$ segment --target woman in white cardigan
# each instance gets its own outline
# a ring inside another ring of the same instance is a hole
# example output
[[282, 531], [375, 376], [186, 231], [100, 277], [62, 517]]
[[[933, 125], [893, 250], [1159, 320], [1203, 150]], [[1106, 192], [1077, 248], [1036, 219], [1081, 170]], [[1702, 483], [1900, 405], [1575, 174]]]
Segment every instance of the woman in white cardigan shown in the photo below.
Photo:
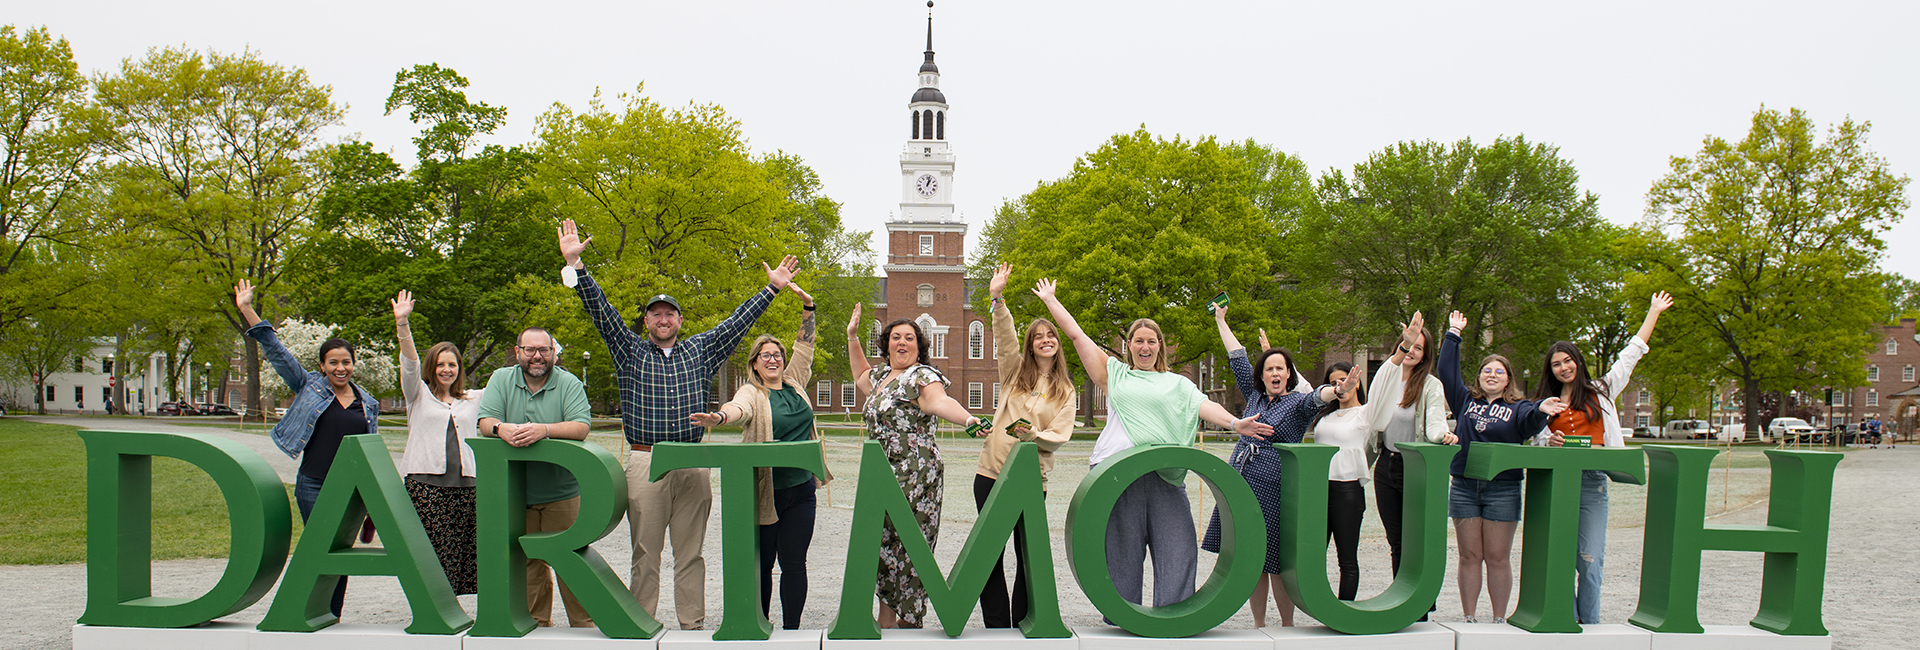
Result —
[[1376, 372], [1370, 390], [1373, 397], [1365, 406], [1372, 430], [1381, 434], [1381, 445], [1373, 474], [1377, 509], [1389, 543], [1393, 572], [1397, 575], [1401, 558], [1401, 537], [1404, 494], [1404, 462], [1396, 444], [1403, 442], [1424, 442], [1454, 444], [1458, 440], [1447, 425], [1448, 409], [1443, 387], [1434, 372], [1437, 349], [1425, 329], [1422, 313], [1416, 312], [1405, 327], [1392, 355]]
[[455, 594], [476, 594], [474, 461], [471, 450], [460, 440], [476, 436], [481, 390], [465, 390], [465, 373], [457, 347], [449, 342], [436, 343], [428, 352], [430, 371], [424, 377], [408, 320], [415, 304], [410, 292], [403, 290], [391, 301], [399, 345], [401, 373], [400, 383], [408, 415], [408, 439], [400, 461], [406, 488]]
[[[747, 347], [752, 380], [738, 389], [732, 399], [713, 413], [697, 413], [690, 417], [693, 423], [708, 427], [731, 423], [743, 426], [743, 442], [787, 442], [819, 440], [806, 390], [813, 360], [816, 323], [814, 301], [798, 284], [787, 285], [803, 302], [802, 322], [790, 358], [784, 354], [779, 339], [763, 334]], [[780, 592], [784, 629], [799, 629], [807, 589], [806, 556], [811, 540], [817, 506], [815, 491], [832, 478], [793, 468], [756, 469], [756, 505], [761, 538], [760, 551], [761, 602], [763, 614], [769, 614], [773, 590], [772, 569], [777, 560], [781, 568]]]

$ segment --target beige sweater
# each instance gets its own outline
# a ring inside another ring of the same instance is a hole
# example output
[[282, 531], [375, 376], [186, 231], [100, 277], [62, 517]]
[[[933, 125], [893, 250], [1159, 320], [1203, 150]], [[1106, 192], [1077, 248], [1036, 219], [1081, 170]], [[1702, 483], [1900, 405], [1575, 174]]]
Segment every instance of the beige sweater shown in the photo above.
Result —
[[[1016, 371], [1025, 353], [1024, 340], [1017, 331], [1010, 312], [1001, 301], [993, 304], [993, 336], [998, 349], [998, 374], [1005, 391], [993, 418], [993, 425], [984, 435], [981, 457], [976, 474], [996, 480], [1015, 443], [1030, 441], [1038, 444], [1043, 481], [1052, 472], [1054, 451], [1070, 440], [1077, 410], [1077, 391], [1070, 391], [1065, 396], [1017, 394], [1010, 393]], [[1023, 418], [1031, 423], [1031, 437], [1017, 439], [1005, 433], [1006, 428]], [[1063, 339], [1058, 354], [1064, 354], [1067, 342]]]
[[[753, 382], [741, 386], [728, 404], [738, 407], [745, 415], [738, 422], [743, 428], [742, 443], [771, 442], [771, 410], [769, 389], [759, 383], [756, 375]], [[793, 386], [802, 396], [806, 395], [814, 352], [814, 343], [797, 341], [782, 373], [783, 385]], [[759, 525], [774, 524], [778, 519], [773, 506], [770, 468], [757, 468], [755, 473], [756, 507]], [[816, 477], [822, 485], [832, 479], [830, 471], [825, 476]], [[817, 427], [813, 433], [815, 442], [820, 439]], [[824, 444], [821, 448], [823, 469], [825, 465]]]

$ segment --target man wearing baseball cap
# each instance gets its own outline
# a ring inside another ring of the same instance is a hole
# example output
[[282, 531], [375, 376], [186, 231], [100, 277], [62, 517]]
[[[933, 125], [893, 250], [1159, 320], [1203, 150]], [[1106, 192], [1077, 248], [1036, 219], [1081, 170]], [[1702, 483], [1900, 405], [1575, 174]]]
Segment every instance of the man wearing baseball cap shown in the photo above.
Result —
[[565, 220], [558, 230], [559, 247], [567, 265], [562, 270], [563, 283], [574, 288], [612, 355], [621, 399], [622, 426], [630, 449], [626, 466], [629, 497], [628, 521], [634, 546], [630, 583], [631, 594], [648, 613], [658, 619], [660, 565], [665, 546], [670, 545], [675, 560], [674, 599], [681, 630], [704, 628], [706, 582], [703, 549], [712, 500], [708, 468], [692, 468], [669, 471], [658, 482], [648, 480], [652, 445], [662, 442], [701, 442], [706, 428], [691, 423], [690, 415], [707, 409], [712, 379], [750, 327], [794, 277], [798, 259], [789, 255], [776, 267], [766, 268], [768, 283], [713, 329], [683, 339], [679, 336], [683, 320], [679, 301], [664, 293], [648, 299], [632, 330], [586, 271], [580, 257], [591, 237], [583, 241], [573, 220]]

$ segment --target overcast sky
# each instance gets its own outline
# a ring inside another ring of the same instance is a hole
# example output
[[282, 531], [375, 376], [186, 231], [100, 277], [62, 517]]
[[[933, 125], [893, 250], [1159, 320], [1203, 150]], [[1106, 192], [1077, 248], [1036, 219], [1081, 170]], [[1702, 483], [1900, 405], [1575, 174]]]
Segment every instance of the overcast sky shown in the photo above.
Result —
[[[1155, 134], [1257, 140], [1299, 156], [1316, 172], [1346, 168], [1398, 140], [1476, 141], [1512, 134], [1557, 146], [1614, 223], [1639, 220], [1648, 187], [1665, 172], [1669, 156], [1692, 156], [1708, 134], [1738, 140], [1758, 107], [1803, 108], [1823, 127], [1849, 117], [1874, 123], [1869, 146], [1905, 176], [1920, 165], [1920, 2], [1243, 2], [1032, 2], [939, 0], [934, 41], [950, 111], [948, 135], [959, 157], [953, 190], [973, 240], [999, 203], [1067, 173], [1075, 159], [1112, 135], [1144, 125]], [[342, 0], [325, 4], [246, 1], [9, 2], [2, 21], [21, 26], [43, 25], [71, 41], [82, 69], [103, 73], [157, 45], [233, 52], [252, 47], [268, 61], [304, 68], [350, 110], [336, 137], [366, 139], [407, 161], [417, 129], [401, 115], [380, 115], [397, 70], [435, 61], [470, 78], [469, 97], [511, 110], [494, 143], [531, 142], [536, 117], [557, 101], [580, 108], [598, 87], [610, 96], [645, 83], [645, 94], [669, 106], [713, 102], [741, 121], [755, 150], [796, 153], [816, 170], [852, 228], [878, 231], [901, 197], [897, 157], [908, 136], [906, 116], [926, 35], [925, 0], [778, 2], [422, 2]], [[1920, 278], [1920, 224], [1909, 218], [1890, 233], [1883, 268]]]

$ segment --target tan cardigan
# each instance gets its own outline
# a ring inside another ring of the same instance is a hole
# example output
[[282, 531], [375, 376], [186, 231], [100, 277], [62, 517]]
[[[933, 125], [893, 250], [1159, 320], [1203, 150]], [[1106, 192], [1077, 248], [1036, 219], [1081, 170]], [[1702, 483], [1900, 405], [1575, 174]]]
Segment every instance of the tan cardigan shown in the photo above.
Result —
[[[981, 476], [996, 479], [1015, 443], [1030, 441], [1038, 444], [1044, 488], [1046, 477], [1052, 472], [1054, 451], [1070, 440], [1077, 410], [1077, 391], [1070, 391], [1063, 402], [1056, 402], [1053, 396], [1042, 397], [1010, 394], [1013, 380], [1026, 350], [1004, 301], [996, 301], [993, 306], [993, 336], [998, 349], [998, 374], [1005, 391], [993, 418], [993, 425], [984, 435], [981, 457], [976, 473]], [[1021, 418], [1029, 420], [1033, 432], [1031, 437], [1020, 439], [1005, 434], [1005, 429]], [[1067, 342], [1062, 338], [1058, 354], [1065, 354]]]
[[[772, 442], [769, 389], [760, 384], [758, 376], [750, 369], [753, 381], [740, 387], [729, 404], [739, 408], [745, 415], [738, 422], [743, 428], [742, 443]], [[797, 341], [782, 373], [783, 385], [794, 386], [801, 396], [806, 396], [814, 352], [814, 343]], [[755, 472], [756, 506], [759, 525], [773, 524], [778, 520], [773, 504], [770, 468], [756, 468]], [[815, 477], [823, 484], [833, 478], [829, 470], [825, 477]], [[820, 435], [816, 426], [812, 438], [818, 442]], [[825, 466], [824, 444], [821, 448], [823, 470]]]

